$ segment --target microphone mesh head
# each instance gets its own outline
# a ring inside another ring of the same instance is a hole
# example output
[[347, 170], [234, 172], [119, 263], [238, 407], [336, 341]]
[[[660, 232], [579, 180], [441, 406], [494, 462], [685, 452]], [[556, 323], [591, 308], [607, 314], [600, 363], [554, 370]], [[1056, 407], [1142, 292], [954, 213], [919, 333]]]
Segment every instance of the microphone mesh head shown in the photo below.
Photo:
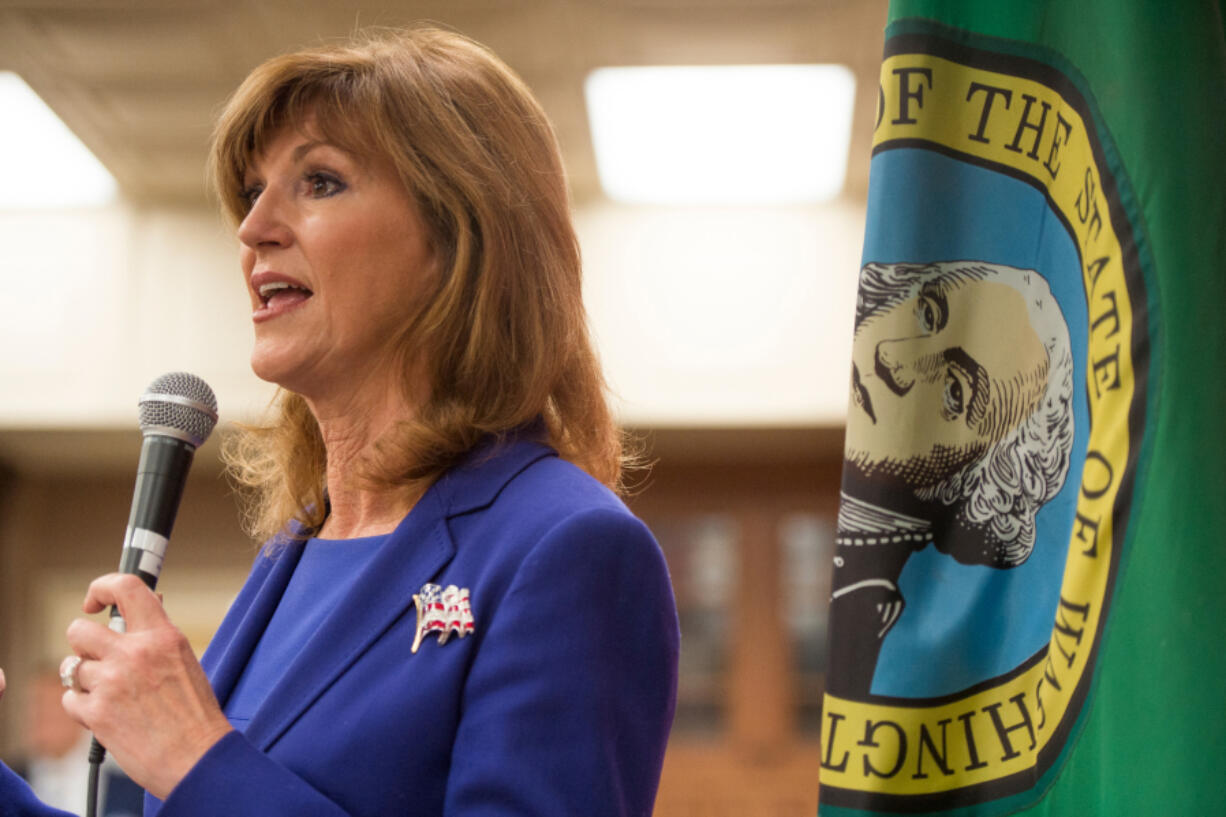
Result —
[[151, 383], [139, 401], [139, 422], [143, 432], [157, 427], [176, 430], [197, 447], [208, 438], [217, 421], [217, 401], [211, 388], [200, 378], [192, 374], [183, 372], [171, 372], [163, 375]]

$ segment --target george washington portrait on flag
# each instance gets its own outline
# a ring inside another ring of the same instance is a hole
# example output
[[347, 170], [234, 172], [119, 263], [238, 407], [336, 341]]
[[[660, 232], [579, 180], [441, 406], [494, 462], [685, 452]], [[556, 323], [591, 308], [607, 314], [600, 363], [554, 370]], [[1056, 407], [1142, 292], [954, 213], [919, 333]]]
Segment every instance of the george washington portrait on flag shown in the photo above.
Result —
[[983, 262], [958, 261], [923, 264], [866, 264], [860, 274], [843, 479], [830, 614], [840, 635], [838, 664], [846, 669], [827, 684], [833, 692], [869, 691], [879, 646], [906, 606], [897, 582], [909, 555], [930, 545], [963, 564], [1008, 569], [1024, 564], [1035, 546], [1037, 513], [1065, 484], [1073, 439], [1073, 362], [1067, 325], [1046, 281], [1038, 272]]

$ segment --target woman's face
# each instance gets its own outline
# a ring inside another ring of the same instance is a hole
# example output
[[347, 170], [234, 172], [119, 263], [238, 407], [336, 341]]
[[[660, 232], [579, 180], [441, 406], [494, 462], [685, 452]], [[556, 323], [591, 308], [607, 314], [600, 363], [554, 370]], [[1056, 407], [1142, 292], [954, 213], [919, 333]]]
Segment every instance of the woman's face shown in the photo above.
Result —
[[390, 162], [368, 161], [315, 137], [309, 122], [305, 128], [285, 127], [252, 162], [243, 181], [250, 208], [238, 229], [242, 267], [252, 302], [255, 339], [251, 365], [258, 376], [310, 398], [325, 399], [333, 395], [352, 396], [371, 386], [386, 388], [399, 374], [394, 367], [394, 342], [432, 273], [432, 257], [422, 219]]

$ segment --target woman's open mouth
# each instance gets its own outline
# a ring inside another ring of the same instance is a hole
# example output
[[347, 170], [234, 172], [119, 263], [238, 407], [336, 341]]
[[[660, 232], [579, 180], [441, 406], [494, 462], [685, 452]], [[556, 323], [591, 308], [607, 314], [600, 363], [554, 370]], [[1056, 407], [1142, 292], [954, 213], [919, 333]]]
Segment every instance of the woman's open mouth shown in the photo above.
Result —
[[313, 296], [314, 292], [300, 282], [290, 277], [269, 271], [264, 271], [253, 276], [250, 284], [258, 300], [258, 304], [253, 314], [253, 320], [260, 321], [271, 319], [299, 307]]
[[282, 281], [278, 281], [260, 285], [257, 291], [264, 309], [279, 310], [310, 298], [313, 294], [309, 289]]

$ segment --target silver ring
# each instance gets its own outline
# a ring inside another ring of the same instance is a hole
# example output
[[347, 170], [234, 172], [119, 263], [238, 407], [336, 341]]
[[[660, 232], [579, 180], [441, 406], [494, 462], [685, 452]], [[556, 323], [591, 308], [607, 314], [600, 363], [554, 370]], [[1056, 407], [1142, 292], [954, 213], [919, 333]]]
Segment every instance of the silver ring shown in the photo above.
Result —
[[64, 687], [75, 692], [81, 690], [77, 678], [77, 671], [83, 659], [80, 656], [74, 655], [66, 658], [61, 664], [59, 673], [61, 682]]

